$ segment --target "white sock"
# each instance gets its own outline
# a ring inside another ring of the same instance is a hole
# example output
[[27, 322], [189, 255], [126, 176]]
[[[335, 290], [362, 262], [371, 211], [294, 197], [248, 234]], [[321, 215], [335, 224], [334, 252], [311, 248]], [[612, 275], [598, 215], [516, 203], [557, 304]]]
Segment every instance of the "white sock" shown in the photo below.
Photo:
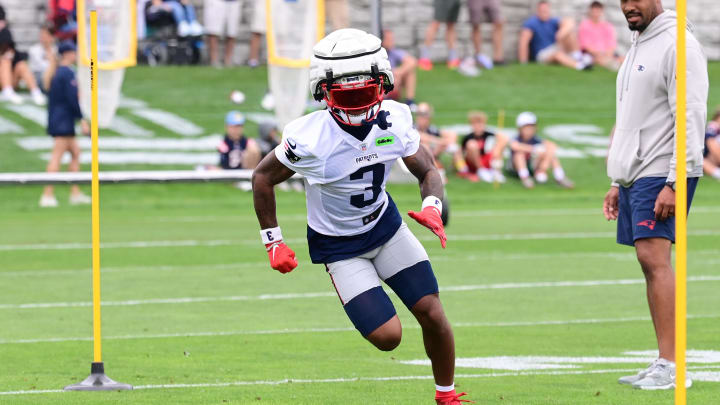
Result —
[[563, 180], [565, 177], [565, 173], [562, 167], [558, 167], [553, 169], [553, 175], [556, 180]]
[[41, 94], [42, 94], [41, 90], [40, 89], [36, 87], [37, 88], [32, 89], [31, 92], [32, 95]]
[[436, 385], [436, 390], [440, 392], [449, 392], [454, 390], [454, 383], [448, 386], [444, 386]]
[[520, 169], [518, 172], [518, 174], [521, 179], [525, 179], [525, 178], [529, 177], [529, 171], [526, 167], [525, 169]]
[[13, 87], [9, 86], [7, 87], [3, 87], [2, 92], [4, 94], [10, 94], [15, 93]]
[[583, 56], [581, 55], [583, 55], [581, 51], [574, 51], [571, 56], [576, 60], [579, 61], [581, 61]]
[[711, 176], [716, 179], [720, 179], [720, 167], [717, 168], [716, 167]]
[[540, 173], [536, 173], [535, 176], [536, 180], [540, 183], [546, 183], [548, 179], [547, 173], [542, 172]]

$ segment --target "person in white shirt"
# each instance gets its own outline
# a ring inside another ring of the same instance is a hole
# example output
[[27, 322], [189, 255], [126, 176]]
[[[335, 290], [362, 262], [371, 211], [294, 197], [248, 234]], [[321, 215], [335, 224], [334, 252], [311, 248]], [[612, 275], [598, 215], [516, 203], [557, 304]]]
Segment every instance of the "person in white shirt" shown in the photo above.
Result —
[[[675, 190], [677, 153], [675, 136], [676, 120], [676, 70], [677, 16], [674, 11], [664, 10], [659, 0], [621, 1], [621, 8], [634, 35], [632, 45], [617, 77], [616, 90], [616, 125], [608, 154], [607, 173], [613, 183], [602, 204], [606, 220], [617, 220], [617, 243], [633, 247], [647, 283], [647, 297], [659, 348], [659, 357], [646, 369], [635, 375], [623, 377], [618, 382], [642, 389], [673, 389], [675, 384], [675, 277], [671, 261], [672, 245], [675, 239]], [[699, 177], [703, 175], [703, 152], [709, 83], [706, 58], [701, 46], [692, 33], [692, 26], [688, 25], [686, 46], [687, 52], [687, 207], [689, 211]], [[692, 384], [688, 378], [686, 385]]]

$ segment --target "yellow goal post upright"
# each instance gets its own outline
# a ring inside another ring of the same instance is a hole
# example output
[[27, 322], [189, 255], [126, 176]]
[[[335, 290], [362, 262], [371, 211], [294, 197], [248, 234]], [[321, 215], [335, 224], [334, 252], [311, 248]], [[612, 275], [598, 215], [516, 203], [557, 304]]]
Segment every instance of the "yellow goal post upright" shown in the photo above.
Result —
[[92, 161], [91, 166], [92, 178], [91, 182], [92, 196], [91, 214], [92, 218], [92, 290], [93, 298], [92, 302], [93, 324], [93, 361], [91, 365], [91, 374], [81, 382], [64, 387], [68, 391], [96, 391], [119, 390], [132, 390], [132, 385], [116, 382], [106, 376], [102, 359], [101, 330], [100, 258], [99, 189], [98, 140], [98, 117], [99, 109], [98, 96], [99, 90], [98, 75], [98, 22], [97, 13], [94, 9], [89, 12], [90, 38], [90, 53], [88, 63], [89, 67], [91, 116], [91, 147]]
[[686, 360], [687, 338], [687, 141], [687, 46], [686, 42], [687, 12], [687, 0], [676, 0], [677, 18], [677, 61], [676, 70], [677, 74], [676, 83], [676, 146], [677, 152], [676, 175], [676, 262], [675, 333], [676, 371], [675, 405], [686, 405]]
[[98, 58], [97, 62], [98, 74], [98, 96], [99, 100], [98, 123], [100, 128], [106, 128], [110, 126], [120, 102], [121, 89], [124, 78], [125, 68], [136, 65], [137, 45], [137, 7], [136, 0], [77, 0], [76, 7], [78, 29], [77, 34], [78, 46], [78, 77], [80, 105], [84, 116], [89, 118], [91, 106], [89, 70], [90, 60], [90, 41], [91, 37], [89, 27], [90, 10], [96, 10], [98, 21]]
[[309, 69], [313, 45], [325, 36], [325, 19], [324, 0], [265, 0], [266, 21], [266, 35], [268, 59], [268, 78], [270, 91], [274, 99], [275, 109], [275, 116], [279, 129], [292, 120], [299, 117], [306, 111], [309, 94]]

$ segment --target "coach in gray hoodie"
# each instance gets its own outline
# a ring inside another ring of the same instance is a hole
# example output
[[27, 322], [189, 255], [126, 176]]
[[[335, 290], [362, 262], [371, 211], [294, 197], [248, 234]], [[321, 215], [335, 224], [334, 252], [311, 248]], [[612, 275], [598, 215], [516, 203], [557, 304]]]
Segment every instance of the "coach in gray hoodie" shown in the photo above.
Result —
[[[614, 183], [604, 199], [604, 213], [607, 220], [618, 220], [617, 243], [634, 246], [647, 283], [647, 295], [659, 347], [659, 358], [639, 374], [620, 378], [619, 382], [643, 389], [670, 389], [675, 387], [675, 298], [675, 280], [671, 260], [671, 247], [675, 237], [675, 201], [676, 153], [675, 142], [676, 108], [676, 56], [677, 16], [674, 11], [664, 11], [659, 0], [620, 0], [622, 10], [633, 33], [633, 44], [617, 78], [616, 111], [616, 126], [608, 155], [607, 172]], [[707, 60], [700, 45], [689, 28], [687, 35], [687, 162], [689, 207], [699, 178], [703, 172], [703, 152], [708, 90]]]

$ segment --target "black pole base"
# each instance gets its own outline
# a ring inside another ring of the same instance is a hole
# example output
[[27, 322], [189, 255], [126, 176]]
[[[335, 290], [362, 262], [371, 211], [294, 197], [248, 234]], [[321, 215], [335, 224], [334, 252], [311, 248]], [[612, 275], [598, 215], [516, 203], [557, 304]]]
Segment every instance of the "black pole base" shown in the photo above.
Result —
[[132, 385], [116, 382], [105, 375], [104, 368], [104, 364], [101, 362], [93, 362], [91, 365], [91, 374], [86, 379], [79, 383], [70, 385], [64, 387], [64, 391], [98, 391], [121, 390], [133, 390]]

